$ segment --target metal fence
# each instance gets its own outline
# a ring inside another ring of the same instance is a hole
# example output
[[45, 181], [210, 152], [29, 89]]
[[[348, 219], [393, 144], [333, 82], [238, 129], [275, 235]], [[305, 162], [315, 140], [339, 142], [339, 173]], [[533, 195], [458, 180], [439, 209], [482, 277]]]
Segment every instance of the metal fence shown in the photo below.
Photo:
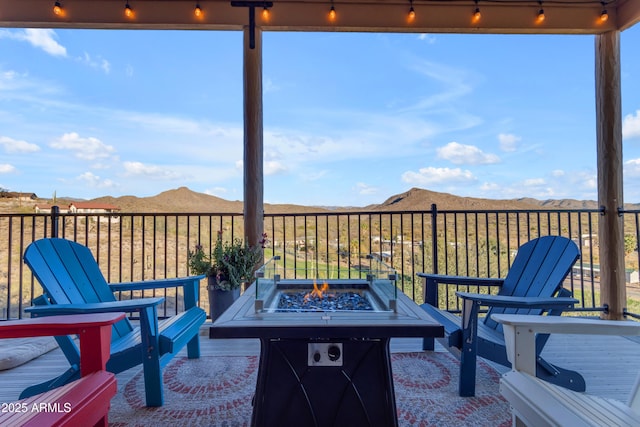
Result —
[[[600, 210], [484, 210], [480, 211], [440, 210], [433, 204], [430, 210], [391, 212], [325, 212], [298, 214], [265, 214], [264, 227], [267, 237], [265, 259], [277, 255], [295, 271], [323, 271], [324, 277], [342, 277], [359, 264], [363, 254], [375, 254], [398, 271], [398, 288], [420, 304], [423, 300], [422, 282], [415, 274], [422, 272], [483, 277], [504, 277], [519, 246], [530, 239], [545, 235], [563, 235], [575, 240], [582, 255], [564, 284], [579, 300], [579, 310], [600, 310], [597, 230]], [[202, 213], [58, 214], [0, 214], [0, 319], [21, 318], [24, 310], [42, 290], [22, 261], [23, 252], [31, 241], [53, 235], [77, 241], [91, 249], [109, 283], [189, 275], [187, 264], [188, 252], [198, 244], [209, 250], [220, 235], [225, 241], [244, 237], [242, 214]], [[628, 281], [637, 281], [639, 228], [640, 211], [624, 211]], [[456, 289], [446, 289], [442, 306], [452, 311], [459, 310], [458, 302], [453, 293]], [[170, 290], [162, 294], [166, 297], [165, 312], [179, 310], [172, 300], [176, 294]], [[638, 300], [637, 283], [627, 283], [629, 296]], [[201, 289], [201, 304], [208, 305], [204, 280]], [[631, 316], [640, 311], [631, 306]], [[481, 288], [464, 290], [487, 292]]]

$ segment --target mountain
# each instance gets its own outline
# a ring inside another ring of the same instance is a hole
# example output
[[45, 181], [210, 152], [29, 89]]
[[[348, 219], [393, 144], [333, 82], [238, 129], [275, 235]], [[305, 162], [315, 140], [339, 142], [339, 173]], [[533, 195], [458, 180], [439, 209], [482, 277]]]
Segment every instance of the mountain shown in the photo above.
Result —
[[[211, 195], [195, 192], [186, 187], [181, 188], [165, 191], [155, 196], [139, 198], [135, 196], [112, 197], [108, 196], [94, 199], [90, 201], [111, 204], [119, 207], [124, 212], [168, 212], [199, 213], [203, 212], [212, 213], [243, 213], [243, 201], [230, 201]], [[265, 204], [265, 213], [301, 213], [325, 211], [327, 209], [289, 204]]]
[[[529, 198], [517, 199], [527, 203], [531, 203], [545, 209], [563, 209], [570, 210], [593, 209], [598, 209], [599, 206], [597, 201], [568, 199], [549, 199], [541, 201], [539, 200]], [[636, 210], [640, 209], [640, 204], [636, 203], [625, 203], [624, 206], [626, 210]]]
[[[525, 210], [548, 209], [598, 209], [597, 201], [583, 201], [571, 199], [549, 200], [539, 200], [531, 198], [507, 199], [488, 199], [465, 197], [418, 188], [412, 188], [408, 191], [390, 197], [381, 203], [360, 207], [333, 207], [307, 206], [291, 204], [264, 204], [265, 213], [275, 214], [370, 211], [374, 212], [419, 211], [431, 210], [431, 204], [436, 204], [438, 210], [465, 210], [469, 211], [521, 209]], [[149, 197], [124, 196], [120, 197], [107, 196], [89, 200], [98, 203], [104, 203], [118, 206], [123, 212], [138, 213], [144, 212], [217, 213], [243, 213], [243, 201], [231, 201], [207, 194], [195, 192], [186, 187], [180, 187]], [[46, 204], [46, 200], [28, 202], [18, 202], [9, 199], [0, 202], [0, 212], [6, 213], [25, 212], [32, 212], [35, 203]], [[58, 198], [57, 203], [63, 207], [75, 198]], [[640, 210], [640, 204], [625, 204], [625, 208], [631, 210]]]
[[438, 210], [494, 210], [517, 209], [537, 209], [540, 207], [534, 203], [534, 199], [524, 200], [499, 200], [464, 197], [417, 188], [413, 188], [406, 192], [396, 195], [389, 198], [381, 204], [367, 206], [364, 210], [381, 211], [401, 211], [430, 210], [432, 204], [436, 204]]
[[[390, 197], [380, 204], [374, 204], [364, 207], [329, 207], [307, 206], [291, 204], [265, 204], [265, 213], [296, 213], [329, 212], [377, 211], [383, 212], [402, 211], [430, 210], [432, 204], [436, 203], [438, 210], [469, 210], [548, 209], [552, 207], [534, 199], [499, 200], [464, 197], [417, 188], [412, 188], [406, 192]], [[225, 213], [243, 213], [243, 201], [230, 201], [217, 197], [193, 191], [185, 187], [180, 188], [166, 191], [155, 196], [139, 198], [134, 196], [112, 197], [108, 196], [95, 199], [91, 201], [110, 204], [120, 207], [123, 212], [180, 212], [197, 213], [202, 212]], [[553, 208], [564, 208], [561, 204]]]

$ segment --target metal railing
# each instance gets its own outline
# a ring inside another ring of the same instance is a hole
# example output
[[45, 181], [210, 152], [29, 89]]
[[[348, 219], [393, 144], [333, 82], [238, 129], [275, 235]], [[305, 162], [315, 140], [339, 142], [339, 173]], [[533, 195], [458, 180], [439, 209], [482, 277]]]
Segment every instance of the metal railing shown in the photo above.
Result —
[[[581, 257], [564, 284], [579, 300], [579, 310], [602, 310], [599, 297], [597, 229], [600, 211], [596, 209], [564, 210], [439, 210], [433, 204], [429, 210], [392, 212], [325, 212], [298, 214], [265, 214], [264, 227], [268, 240], [265, 249], [265, 259], [278, 255], [295, 270], [310, 271], [309, 267], [342, 277], [360, 263], [360, 254], [376, 254], [398, 272], [397, 286], [418, 304], [423, 301], [422, 281], [415, 275], [419, 272], [485, 277], [504, 277], [519, 246], [530, 239], [545, 235], [562, 235], [573, 239], [580, 249]], [[188, 275], [187, 254], [199, 243], [208, 251], [220, 234], [226, 241], [244, 236], [242, 214], [214, 213], [130, 213], [108, 214], [86, 213], [58, 213], [53, 210], [52, 214], [0, 214], [0, 319], [21, 318], [24, 310], [42, 291], [21, 259], [28, 244], [37, 239], [54, 235], [82, 243], [91, 249], [107, 281], [116, 282], [183, 276]], [[631, 281], [636, 280], [640, 256], [637, 251], [640, 211], [624, 211], [625, 245], [628, 249], [627, 264]], [[452, 289], [447, 289], [442, 306], [452, 311], [460, 310]], [[165, 311], [170, 312], [180, 309], [170, 301], [174, 294], [169, 292], [157, 296], [166, 295]], [[632, 284], [628, 284], [629, 297], [640, 300], [640, 294]], [[204, 280], [201, 289], [201, 304], [208, 304]], [[636, 317], [640, 310], [629, 306], [629, 315]], [[465, 289], [472, 291], [484, 291], [478, 288]]]

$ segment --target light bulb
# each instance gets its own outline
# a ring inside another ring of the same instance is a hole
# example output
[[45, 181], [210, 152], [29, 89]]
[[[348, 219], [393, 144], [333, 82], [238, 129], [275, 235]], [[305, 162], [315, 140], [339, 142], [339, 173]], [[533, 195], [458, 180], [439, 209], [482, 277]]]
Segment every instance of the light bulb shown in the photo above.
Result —
[[61, 16], [63, 13], [62, 7], [59, 1], [56, 1], [54, 5], [53, 10], [54, 14]]
[[337, 14], [335, 9], [333, 5], [331, 7], [328, 15], [330, 20], [333, 21], [335, 21]]
[[127, 2], [125, 8], [125, 12], [124, 12], [126, 17], [131, 18], [135, 15], [134, 14], [133, 10]]
[[266, 7], [265, 6], [262, 12], [262, 16], [263, 20], [268, 21], [270, 17], [270, 12], [268, 8]]
[[414, 21], [416, 16], [415, 10], [414, 10], [413, 6], [411, 6], [409, 11], [408, 16], [409, 21]]
[[545, 19], [545, 17], [544, 10], [541, 8], [538, 13], [536, 20], [539, 23], [543, 22]]
[[609, 17], [606, 9], [603, 9], [601, 15], [600, 14], [600, 19], [602, 22], [606, 22], [608, 20], [608, 16]]
[[481, 17], [481, 13], [479, 8], [477, 6], [473, 14], [472, 19], [474, 23], [476, 23], [480, 21]]
[[203, 12], [199, 4], [196, 4], [194, 11], [194, 15], [199, 18], [203, 16]]

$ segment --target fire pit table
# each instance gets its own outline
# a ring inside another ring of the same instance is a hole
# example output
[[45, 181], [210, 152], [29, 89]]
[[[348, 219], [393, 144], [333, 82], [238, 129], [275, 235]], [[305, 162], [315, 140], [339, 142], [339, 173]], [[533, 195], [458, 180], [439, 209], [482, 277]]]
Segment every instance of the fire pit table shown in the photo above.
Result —
[[284, 279], [278, 272], [279, 258], [275, 257], [258, 271], [256, 280], [245, 292], [210, 328], [210, 338], [260, 338], [261, 351], [252, 418], [252, 426], [397, 426], [397, 418], [389, 346], [391, 337], [443, 337], [444, 329], [395, 286], [395, 272], [376, 258], [369, 257], [369, 268], [359, 263], [355, 270], [350, 269], [348, 275], [356, 278], [336, 279]]

